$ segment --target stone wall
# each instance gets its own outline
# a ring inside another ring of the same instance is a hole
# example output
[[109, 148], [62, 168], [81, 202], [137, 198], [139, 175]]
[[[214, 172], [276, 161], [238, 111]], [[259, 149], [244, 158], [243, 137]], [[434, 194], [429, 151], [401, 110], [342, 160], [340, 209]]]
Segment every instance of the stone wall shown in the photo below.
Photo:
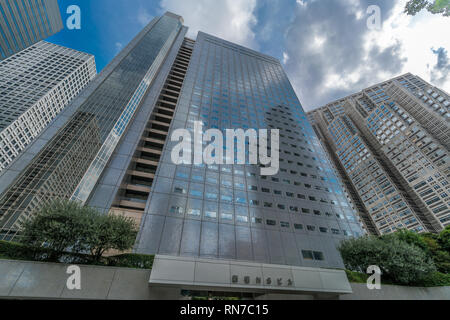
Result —
[[[181, 299], [179, 288], [149, 287], [150, 270], [146, 270], [110, 267], [90, 266], [80, 266], [81, 276], [81, 290], [68, 290], [67, 281], [71, 274], [66, 273], [69, 265], [21, 261], [0, 260], [0, 298], [15, 299], [73, 299], [126, 300]], [[441, 299], [450, 300], [450, 287], [426, 288], [419, 288], [383, 285], [381, 290], [368, 290], [365, 284], [351, 284], [354, 293], [339, 296], [341, 300], [435, 300]], [[284, 299], [332, 299], [337, 297], [313, 297], [275, 294], [259, 296], [259, 299]]]
[[81, 271], [81, 290], [68, 290], [66, 283], [71, 274], [66, 273], [69, 265], [33, 262], [0, 260], [0, 298], [9, 298], [14, 299], [21, 298], [62, 299], [133, 300], [166, 299], [179, 299], [179, 290], [174, 289], [154, 288], [150, 289], [148, 284], [150, 277], [150, 270], [92, 266], [79, 266]]
[[339, 298], [342, 300], [450, 300], [450, 287], [441, 287], [429, 288], [411, 287], [388, 285], [382, 285], [381, 290], [369, 290], [365, 284], [359, 284], [351, 283], [353, 293], [348, 295], [343, 295]]

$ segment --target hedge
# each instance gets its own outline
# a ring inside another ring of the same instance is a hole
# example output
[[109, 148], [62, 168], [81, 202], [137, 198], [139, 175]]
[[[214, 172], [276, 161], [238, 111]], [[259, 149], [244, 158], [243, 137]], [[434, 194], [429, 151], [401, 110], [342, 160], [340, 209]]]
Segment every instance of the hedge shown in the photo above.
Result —
[[[407, 286], [422, 287], [431, 287], [450, 286], [450, 275], [438, 272], [434, 272], [424, 277], [421, 281], [409, 285]], [[345, 270], [348, 278], [349, 282], [353, 283], [366, 284], [369, 276], [368, 274], [347, 270]], [[381, 278], [381, 283], [385, 285], [403, 285], [401, 284], [397, 284], [387, 279], [383, 279], [383, 275]]]
[[349, 282], [354, 283], [367, 283], [367, 278], [368, 280], [369, 275], [362, 273], [357, 272], [348, 270], [345, 270], [348, 278]]
[[5, 241], [0, 241], [0, 256], [5, 259], [20, 260], [44, 261], [51, 255], [51, 251], [44, 248], [39, 248], [31, 247], [18, 243], [9, 242]]
[[430, 287], [450, 286], [450, 274], [446, 274], [439, 272], [434, 272], [427, 276], [419, 283], [417, 283], [417, 286]]
[[154, 255], [132, 254], [124, 254], [120, 255], [114, 256], [107, 258], [108, 262], [108, 266], [123, 267], [127, 268], [148, 269], [152, 269], [154, 259]]
[[52, 261], [49, 259], [52, 255], [53, 251], [49, 249], [32, 247], [17, 243], [12, 242], [0, 241], [0, 259], [2, 259], [48, 262], [69, 263], [67, 264], [75, 263], [89, 265], [109, 266], [142, 269], [151, 269], [153, 264], [154, 259], [154, 255], [132, 254], [130, 253], [107, 257], [102, 257], [101, 261], [97, 262], [94, 261], [93, 257], [87, 254], [76, 254], [68, 252], [63, 254], [60, 261]]

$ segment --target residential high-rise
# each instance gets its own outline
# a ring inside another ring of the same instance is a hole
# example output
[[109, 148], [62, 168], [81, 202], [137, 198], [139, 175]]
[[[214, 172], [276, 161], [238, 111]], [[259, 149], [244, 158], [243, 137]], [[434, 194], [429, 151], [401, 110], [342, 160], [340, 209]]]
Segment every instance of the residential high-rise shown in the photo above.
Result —
[[63, 29], [63, 24], [58, 5], [57, 0], [0, 0], [0, 60], [4, 59], [36, 43], [49, 37]]
[[376, 226], [376, 233], [386, 234], [404, 228], [421, 232], [439, 232], [450, 223], [450, 159], [449, 155], [450, 137], [450, 95], [410, 73], [365, 89], [361, 92], [331, 103], [308, 114], [328, 151], [336, 160], [336, 165], [342, 168], [342, 176], [355, 202], [363, 204], [364, 208], [359, 213], [368, 224]]
[[95, 58], [91, 55], [42, 41], [0, 62], [0, 172], [20, 154], [64, 108], [73, 98], [77, 96], [96, 75]]
[[[0, 238], [10, 240], [20, 236], [20, 226], [39, 206], [55, 198], [73, 199], [106, 213], [133, 217], [141, 226], [134, 252], [169, 256], [171, 266], [162, 269], [155, 265], [151, 277], [168, 276], [173, 284], [185, 286], [181, 278], [191, 276], [187, 269], [178, 270], [173, 266], [184, 265], [188, 268], [206, 259], [205, 271], [195, 281], [201, 282], [201, 276], [209, 276], [238, 261], [236, 275], [225, 272], [220, 275], [228, 277], [229, 285], [243, 286], [252, 284], [277, 290], [307, 291], [303, 281], [307, 281], [312, 291], [343, 292], [348, 289], [344, 273], [319, 268], [343, 268], [343, 263], [336, 247], [343, 239], [360, 236], [363, 232], [353, 210], [347, 200], [336, 175], [279, 61], [271, 57], [200, 32], [195, 42], [187, 37], [182, 18], [170, 12], [154, 19], [57, 118], [29, 148], [0, 175]], [[177, 143], [170, 138], [176, 129], [194, 130], [195, 123], [201, 121], [205, 129], [280, 129], [280, 170], [275, 176], [261, 176], [259, 165], [177, 165], [172, 160], [172, 151]], [[225, 285], [217, 279], [210, 284], [217, 289]], [[297, 271], [308, 280], [293, 279]], [[266, 274], [257, 275], [264, 268]]]

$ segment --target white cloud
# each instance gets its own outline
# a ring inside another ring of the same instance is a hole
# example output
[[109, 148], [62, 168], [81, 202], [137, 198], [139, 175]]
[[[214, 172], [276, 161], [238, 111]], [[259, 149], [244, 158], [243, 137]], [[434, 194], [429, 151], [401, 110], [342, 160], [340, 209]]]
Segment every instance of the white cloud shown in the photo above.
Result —
[[289, 58], [289, 55], [285, 52], [283, 52], [283, 58], [282, 62], [284, 65], [288, 62]]
[[[437, 55], [433, 53], [432, 48], [443, 48], [450, 51], [450, 38], [447, 31], [450, 30], [450, 18], [431, 14], [425, 10], [413, 18], [402, 13], [406, 0], [402, 0], [397, 6], [396, 11], [392, 17], [384, 24], [382, 36], [387, 39], [396, 39], [402, 42], [402, 54], [408, 57], [408, 61], [404, 65], [403, 72], [410, 72], [419, 76], [428, 81], [432, 80], [433, 67], [437, 64]], [[435, 83], [448, 92], [450, 91], [450, 77], [440, 83]]]
[[444, 50], [450, 51], [450, 37], [446, 36], [446, 30], [450, 30], [450, 18], [430, 14], [425, 10], [414, 17], [408, 16], [403, 12], [407, 0], [399, 0], [395, 2], [381, 0], [377, 2], [381, 10], [382, 30], [369, 30], [366, 21], [371, 15], [367, 13], [367, 8], [372, 2], [367, 0], [318, 1], [310, 0], [307, 6], [299, 6], [294, 20], [287, 32], [284, 51], [289, 57], [286, 70], [298, 94], [306, 109], [310, 110], [374, 84], [404, 73], [410, 72], [419, 76], [445, 90], [450, 91], [450, 76], [446, 68], [438, 67], [438, 54], [431, 50], [442, 48], [440, 56], [443, 61]]
[[116, 42], [115, 45], [116, 51], [117, 53], [121, 51], [123, 47], [123, 44], [120, 42]]
[[447, 82], [450, 76], [450, 59], [448, 55], [448, 51], [441, 47], [442, 48], [436, 49], [432, 49], [432, 52], [436, 55], [437, 61], [436, 65], [433, 66], [430, 73], [431, 81], [439, 86], [445, 85], [445, 82]]
[[138, 23], [143, 27], [145, 27], [153, 18], [153, 17], [147, 10], [147, 9], [141, 7], [139, 10], [137, 18]]
[[[370, 17], [366, 9], [374, 1], [364, 0], [337, 0], [326, 2], [322, 0], [296, 0], [295, 18], [286, 29], [275, 31], [280, 22], [278, 12], [272, 16], [258, 29], [253, 28], [257, 25], [257, 0], [160, 0], [160, 13], [170, 11], [183, 16], [185, 23], [189, 28], [188, 36], [195, 39], [199, 30], [219, 37], [263, 52], [274, 51], [271, 47], [260, 47], [258, 41], [270, 44], [273, 37], [283, 37], [285, 46], [280, 46], [279, 53], [295, 88], [306, 108], [310, 109], [348, 94], [359, 91], [365, 87], [406, 72], [417, 74], [425, 80], [439, 79], [439, 83], [435, 84], [450, 92], [450, 82], [445, 73], [436, 68], [438, 56], [431, 49], [442, 48], [450, 53], [450, 37], [446, 36], [446, 30], [450, 30], [450, 18], [430, 14], [425, 10], [414, 17], [404, 14], [404, 8], [407, 0], [390, 1], [382, 0], [375, 2], [381, 7], [382, 30], [368, 30], [366, 20]], [[138, 21], [145, 26], [152, 16], [142, 9]], [[273, 3], [275, 13], [282, 4]]]
[[254, 12], [256, 5], [256, 0], [217, 0], [213, 1], [209, 0], [163, 0], [159, 3], [163, 11], [170, 11], [183, 17], [185, 21], [185, 25], [189, 27], [188, 37], [196, 38], [198, 31], [202, 31], [219, 37], [229, 41], [256, 49], [258, 48], [252, 28], [257, 22]]

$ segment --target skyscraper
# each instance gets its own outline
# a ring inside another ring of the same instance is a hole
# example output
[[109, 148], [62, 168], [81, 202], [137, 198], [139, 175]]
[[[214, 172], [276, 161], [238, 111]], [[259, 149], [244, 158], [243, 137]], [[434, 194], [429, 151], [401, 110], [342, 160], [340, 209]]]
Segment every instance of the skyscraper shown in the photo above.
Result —
[[450, 160], [448, 152], [450, 144], [450, 98], [448, 94], [413, 75], [407, 74], [365, 89], [359, 93], [331, 103], [309, 114], [316, 130], [329, 151], [336, 159], [336, 166], [341, 166], [343, 176], [355, 202], [363, 204], [364, 209], [359, 212], [368, 225], [376, 226], [376, 233], [389, 233], [404, 228], [421, 232], [438, 232], [450, 223], [450, 188], [449, 184]]
[[91, 55], [42, 41], [0, 62], [0, 172], [29, 145], [72, 99], [78, 95], [81, 91], [96, 75], [95, 58]]
[[[359, 235], [361, 230], [343, 194], [336, 177], [330, 167], [295, 94], [278, 60], [200, 32], [194, 45], [191, 59], [179, 98], [172, 126], [167, 128], [169, 138], [178, 127], [193, 130], [195, 121], [202, 121], [205, 128], [232, 129], [267, 128], [280, 129], [280, 172], [274, 176], [261, 176], [258, 167], [238, 165], [206, 166], [201, 165], [173, 166], [170, 160], [171, 144], [163, 146], [143, 216], [140, 233], [136, 248], [137, 252], [252, 261], [277, 264], [316, 266], [342, 266], [340, 258], [335, 248], [339, 240], [347, 236]], [[118, 193], [113, 201], [113, 208], [128, 209], [118, 203], [122, 196], [129, 200], [140, 199], [127, 193]], [[126, 175], [119, 186], [128, 186], [130, 175]], [[94, 200], [91, 205], [101, 207]], [[130, 166], [129, 170], [140, 170]]]
[[58, 5], [57, 0], [0, 0], [0, 60], [4, 59], [36, 43], [49, 37], [63, 29], [63, 25]]
[[[165, 15], [149, 24], [125, 50], [77, 97], [18, 159], [10, 168], [2, 172], [2, 194], [0, 198], [0, 224], [2, 228], [2, 238], [13, 238], [21, 224], [36, 208], [51, 198], [75, 198], [86, 201], [126, 129], [143, 99], [148, 88], [153, 81], [167, 54], [182, 27], [181, 20], [170, 15]], [[80, 132], [74, 135], [74, 130], [79, 130], [78, 123], [85, 121], [88, 117], [90, 125], [86, 126], [85, 130], [94, 131], [91, 144], [83, 146], [87, 151], [81, 154], [72, 146], [78, 143], [79, 135], [88, 136]], [[56, 186], [48, 181], [54, 173], [56, 169], [62, 178]], [[21, 170], [17, 171], [15, 164], [20, 164]], [[8, 182], [14, 182], [10, 186]]]
[[[295, 284], [290, 266], [314, 268], [300, 270], [311, 274], [312, 287], [324, 285], [321, 277], [330, 277], [329, 285], [346, 278], [344, 273], [325, 272], [318, 267], [343, 268], [343, 263], [336, 247], [342, 239], [361, 235], [363, 231], [343, 192], [339, 181], [297, 98], [279, 60], [201, 32], [195, 41], [185, 37], [187, 30], [181, 17], [167, 13], [159, 18], [155, 18], [57, 118], [27, 152], [0, 175], [0, 216], [1, 238], [9, 240], [19, 236], [20, 225], [41, 205], [54, 198], [72, 199], [98, 209], [105, 214], [118, 214], [133, 217], [141, 227], [134, 250], [139, 253], [167, 255], [183, 264], [183, 258], [207, 259], [213, 264], [228, 261], [246, 261], [254, 264], [246, 266], [260, 270], [264, 264], [273, 275], [264, 279], [264, 285], [277, 287], [285, 290], [302, 286], [299, 279]], [[172, 159], [172, 151], [176, 144], [171, 138], [174, 130], [183, 129], [193, 132], [196, 122], [202, 122], [204, 129], [280, 129], [280, 171], [274, 176], [261, 176], [259, 165], [241, 164], [227, 165], [175, 164]], [[250, 284], [240, 275], [233, 276], [233, 281], [242, 285]], [[263, 287], [261, 274], [250, 281]], [[346, 280], [331, 291], [340, 292]], [[156, 266], [151, 275], [157, 277], [158, 270]], [[279, 278], [288, 270], [290, 275]]]

